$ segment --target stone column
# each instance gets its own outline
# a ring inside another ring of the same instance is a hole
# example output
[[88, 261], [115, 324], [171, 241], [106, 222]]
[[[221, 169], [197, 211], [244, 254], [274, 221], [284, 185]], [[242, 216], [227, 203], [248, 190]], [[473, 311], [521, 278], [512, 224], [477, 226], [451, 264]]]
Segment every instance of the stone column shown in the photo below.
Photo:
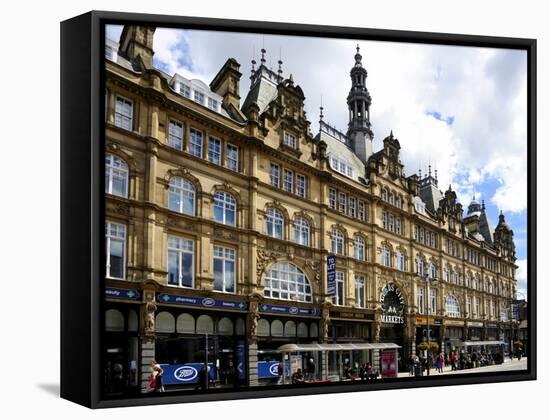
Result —
[[250, 300], [249, 311], [247, 319], [248, 355], [248, 382], [249, 386], [258, 386], [259, 384], [257, 368], [258, 357], [257, 332], [257, 325], [259, 316], [258, 297], [252, 296]]
[[155, 341], [156, 337], [155, 328], [155, 313], [157, 309], [155, 302], [155, 290], [144, 290], [143, 295], [143, 303], [140, 307], [142, 321], [141, 336], [141, 358], [140, 362], [141, 380], [141, 393], [148, 391], [149, 377], [151, 374], [151, 363], [155, 357]]

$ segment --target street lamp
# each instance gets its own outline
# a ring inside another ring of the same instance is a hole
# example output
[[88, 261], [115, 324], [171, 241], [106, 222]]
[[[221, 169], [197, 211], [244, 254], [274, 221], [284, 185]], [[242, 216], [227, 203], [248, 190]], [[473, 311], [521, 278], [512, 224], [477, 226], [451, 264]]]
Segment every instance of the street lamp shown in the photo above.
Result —
[[430, 376], [430, 361], [429, 356], [431, 352], [430, 341], [430, 315], [431, 297], [429, 287], [431, 282], [436, 283], [436, 278], [429, 278], [429, 273], [425, 273], [424, 275], [426, 287], [426, 299], [427, 303], [426, 305], [427, 311], [427, 315], [426, 319], [427, 323], [427, 375]]

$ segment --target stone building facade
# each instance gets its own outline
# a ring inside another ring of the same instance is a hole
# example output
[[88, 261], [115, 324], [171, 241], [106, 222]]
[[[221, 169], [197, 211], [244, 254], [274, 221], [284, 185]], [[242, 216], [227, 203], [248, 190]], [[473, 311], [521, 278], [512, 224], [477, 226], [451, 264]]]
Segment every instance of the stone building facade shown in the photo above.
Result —
[[[346, 133], [324, 123], [322, 110], [318, 133], [314, 134], [304, 107], [305, 94], [292, 76], [284, 77], [280, 62], [277, 72], [266, 66], [264, 49], [260, 63], [253, 62], [250, 81], [244, 79], [237, 61], [229, 57], [210, 84], [165, 73], [153, 66], [153, 27], [124, 27], [119, 44], [107, 39], [105, 67], [105, 192], [106, 239], [105, 380], [108, 393], [145, 390], [151, 360], [173, 366], [211, 364], [218, 383], [237, 387], [265, 383], [264, 364], [277, 359], [276, 348], [288, 343], [398, 343], [402, 366], [431, 329], [430, 338], [445, 352], [471, 341], [507, 341], [511, 330], [510, 301], [516, 297], [514, 238], [501, 213], [496, 229], [492, 229], [483, 205], [473, 200], [465, 213], [451, 185], [442, 193], [435, 173], [406, 175], [400, 159], [400, 142], [391, 132], [383, 141], [383, 149], [373, 153], [370, 113], [371, 99], [366, 86], [367, 73], [358, 47], [350, 74], [351, 88], [347, 98], [350, 120]], [[349, 360], [378, 362], [377, 351], [367, 353], [316, 357], [318, 377], [328, 377]], [[328, 285], [327, 256], [336, 256], [335, 270]], [[251, 83], [243, 101], [241, 83]]]

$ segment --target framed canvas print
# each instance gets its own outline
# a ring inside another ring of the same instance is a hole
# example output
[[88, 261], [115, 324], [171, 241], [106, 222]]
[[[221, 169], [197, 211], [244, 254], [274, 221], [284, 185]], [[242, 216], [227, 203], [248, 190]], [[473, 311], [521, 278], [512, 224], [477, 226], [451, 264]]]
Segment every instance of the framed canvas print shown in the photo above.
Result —
[[62, 321], [61, 396], [89, 407], [105, 407], [528, 380], [536, 378], [535, 171], [536, 40], [103, 12], [92, 12], [61, 23]]

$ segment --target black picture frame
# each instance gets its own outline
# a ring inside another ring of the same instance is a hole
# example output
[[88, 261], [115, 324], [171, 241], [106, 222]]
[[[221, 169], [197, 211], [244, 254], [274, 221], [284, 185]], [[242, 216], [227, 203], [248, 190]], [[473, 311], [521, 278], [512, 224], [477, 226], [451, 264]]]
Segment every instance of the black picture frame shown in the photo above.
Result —
[[[94, 11], [61, 22], [61, 266], [61, 397], [92, 408], [144, 405], [345, 392], [535, 380], [537, 371], [536, 298], [536, 47], [536, 39], [526, 39], [374, 29], [267, 22]], [[528, 142], [527, 146], [528, 166], [528, 245], [528, 331], [530, 344], [527, 350], [528, 370], [524, 371], [425, 378], [421, 381], [388, 379], [376, 383], [360, 384], [334, 384], [320, 386], [248, 389], [249, 390], [187, 395], [176, 394], [147, 396], [143, 398], [103, 399], [100, 392], [101, 378], [100, 352], [103, 294], [102, 270], [104, 239], [104, 177], [103, 173], [104, 135], [103, 67], [104, 25], [110, 23], [128, 23], [207, 30], [356, 39], [517, 49], [527, 51], [528, 95]]]

